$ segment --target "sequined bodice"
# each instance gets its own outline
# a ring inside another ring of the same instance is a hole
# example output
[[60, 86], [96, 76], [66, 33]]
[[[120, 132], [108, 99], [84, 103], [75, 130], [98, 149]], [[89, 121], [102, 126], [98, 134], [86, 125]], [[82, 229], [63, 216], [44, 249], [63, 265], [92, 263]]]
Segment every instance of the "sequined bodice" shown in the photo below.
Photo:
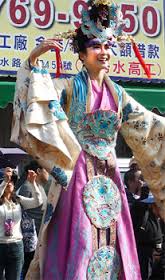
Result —
[[[120, 120], [117, 113], [113, 111], [109, 110], [106, 111], [102, 110], [96, 110], [95, 112], [89, 113], [83, 113], [83, 114], [77, 123], [74, 122], [74, 126], [72, 128], [77, 138], [83, 149], [84, 150], [90, 154], [104, 160], [108, 158], [110, 153], [115, 146], [117, 133], [119, 129], [120, 125]], [[76, 117], [75, 115], [75, 119], [76, 121]], [[72, 122], [71, 125], [73, 124]]]

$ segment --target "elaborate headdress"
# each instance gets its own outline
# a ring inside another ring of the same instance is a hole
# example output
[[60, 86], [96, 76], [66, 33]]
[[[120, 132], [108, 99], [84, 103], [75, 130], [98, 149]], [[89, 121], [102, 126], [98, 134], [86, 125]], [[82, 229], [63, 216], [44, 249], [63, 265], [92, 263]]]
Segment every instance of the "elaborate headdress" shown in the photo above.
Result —
[[[116, 4], [109, 0], [89, 0], [87, 4], [88, 4], [88, 8], [82, 10], [82, 21], [80, 27], [83, 34], [87, 36], [87, 39], [98, 38], [102, 41], [111, 41], [113, 45], [114, 42], [123, 43], [129, 37], [122, 31], [125, 25], [120, 7]], [[78, 28], [76, 31], [71, 31], [55, 34], [55, 38], [63, 38], [67, 39], [70, 38], [73, 43], [73, 48], [75, 52], [80, 52], [74, 41], [76, 37]]]
[[84, 37], [84, 39], [89, 40], [94, 38], [98, 38], [101, 42], [108, 41], [113, 46], [117, 42], [120, 47], [124, 47], [126, 41], [131, 41], [135, 54], [145, 71], [148, 77], [150, 78], [150, 74], [148, 69], [135, 43], [134, 39], [130, 36], [123, 32], [125, 25], [120, 7], [111, 0], [90, 0], [87, 2], [88, 8], [82, 10], [82, 21], [80, 26], [77, 30], [73, 31], [63, 32], [65, 33], [59, 33], [55, 35], [55, 38], [66, 38], [66, 39], [70, 38], [71, 40], [74, 52], [78, 52], [81, 51], [81, 46], [79, 34], [80, 32]]
[[123, 19], [121, 11], [119, 6], [113, 3], [111, 5], [109, 0], [101, 0], [97, 1], [90, 1], [91, 5], [88, 10], [83, 10], [82, 13], [82, 20], [81, 29], [84, 34], [89, 38], [98, 37], [101, 41], [110, 40], [114, 42], [120, 38], [123, 34], [123, 29], [125, 25]]

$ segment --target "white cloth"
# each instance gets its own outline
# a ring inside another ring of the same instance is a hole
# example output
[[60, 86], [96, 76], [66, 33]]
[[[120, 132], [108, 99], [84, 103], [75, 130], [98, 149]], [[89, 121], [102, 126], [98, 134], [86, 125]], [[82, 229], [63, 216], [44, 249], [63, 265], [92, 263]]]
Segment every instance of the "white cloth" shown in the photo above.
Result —
[[[22, 212], [21, 206], [25, 209], [35, 208], [39, 206], [43, 203], [42, 195], [40, 191], [40, 188], [35, 184], [32, 189], [32, 198], [28, 198], [21, 196], [18, 195], [19, 199], [20, 199], [20, 203], [16, 204], [12, 202], [11, 203], [7, 202], [3, 203], [0, 207], [0, 243], [4, 243], [17, 242], [21, 240], [22, 240], [21, 224]], [[12, 237], [5, 236], [4, 231], [4, 223], [6, 218], [12, 218], [14, 222], [13, 233]], [[3, 181], [0, 186], [0, 198], [3, 194], [6, 186], [6, 182]]]

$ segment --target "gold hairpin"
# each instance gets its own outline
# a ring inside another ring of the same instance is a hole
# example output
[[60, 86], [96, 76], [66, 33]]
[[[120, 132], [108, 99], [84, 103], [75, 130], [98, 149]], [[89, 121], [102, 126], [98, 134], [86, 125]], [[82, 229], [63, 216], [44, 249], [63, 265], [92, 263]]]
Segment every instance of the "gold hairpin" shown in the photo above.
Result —
[[61, 32], [54, 34], [54, 38], [57, 39], [63, 39], [61, 38], [67, 39], [74, 38], [76, 35], [76, 31], [74, 30], [69, 30], [66, 32]]

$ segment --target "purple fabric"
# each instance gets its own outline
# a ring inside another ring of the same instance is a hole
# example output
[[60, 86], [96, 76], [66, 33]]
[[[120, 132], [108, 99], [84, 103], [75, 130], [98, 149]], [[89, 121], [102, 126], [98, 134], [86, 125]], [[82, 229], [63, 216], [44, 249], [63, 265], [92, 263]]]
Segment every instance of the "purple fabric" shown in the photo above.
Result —
[[111, 94], [109, 94], [109, 91], [107, 86], [104, 82], [101, 89], [100, 87], [99, 87], [96, 81], [93, 80], [91, 81], [92, 85], [92, 90], [93, 88], [91, 102], [90, 107], [91, 105], [91, 111], [92, 111], [99, 108], [103, 110], [107, 110], [111, 108], [113, 111], [117, 112], [117, 107]]
[[58, 204], [56, 210], [49, 227], [48, 238], [48, 247], [45, 266], [44, 280], [50, 279], [51, 280], [55, 279], [58, 280], [66, 279], [68, 280], [79, 279], [81, 280], [86, 279], [86, 271], [89, 259], [92, 254], [92, 243], [91, 228], [89, 220], [86, 215], [83, 207], [82, 200], [82, 192], [87, 180], [85, 165], [85, 159], [83, 151], [79, 157], [74, 172], [68, 191], [62, 191], [62, 193]]
[[[48, 235], [48, 245], [45, 260], [43, 280], [51, 279], [52, 280], [86, 280], [86, 273], [89, 261], [92, 255], [92, 241], [91, 224], [84, 210], [82, 199], [82, 194], [84, 187], [87, 182], [87, 174], [85, 158], [85, 153], [82, 151], [76, 164], [70, 184], [67, 191], [62, 191], [61, 196], [52, 219], [49, 226]], [[121, 180], [119, 169], [117, 167], [116, 169], [114, 181], [117, 184], [121, 194], [122, 204], [122, 211], [117, 222], [117, 247], [122, 260], [123, 268], [120, 279], [125, 280], [139, 280], [141, 279], [138, 262], [135, 243], [130, 215], [126, 196], [123, 184]], [[91, 106], [92, 110], [99, 108], [104, 109], [111, 109], [117, 112], [117, 108], [110, 93], [108, 92], [105, 83], [103, 90], [100, 90], [100, 94], [98, 94], [99, 89], [92, 82], [93, 92]]]

